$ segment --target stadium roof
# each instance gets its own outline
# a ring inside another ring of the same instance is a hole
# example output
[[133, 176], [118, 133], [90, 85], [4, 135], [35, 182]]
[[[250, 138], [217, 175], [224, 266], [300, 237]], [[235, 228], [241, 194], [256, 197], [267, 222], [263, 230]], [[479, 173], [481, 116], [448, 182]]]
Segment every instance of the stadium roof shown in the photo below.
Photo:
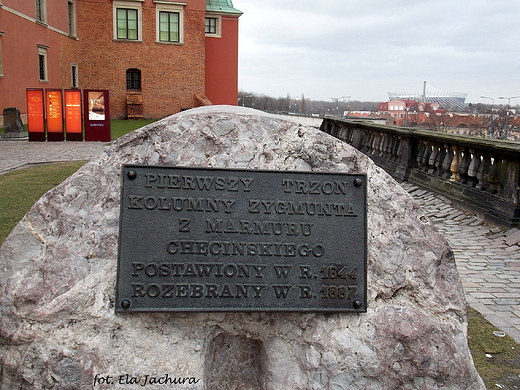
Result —
[[421, 94], [415, 93], [392, 93], [388, 92], [389, 100], [410, 100], [428, 103], [438, 103], [442, 108], [450, 111], [463, 110], [467, 108], [465, 101], [467, 93], [459, 92], [441, 92]]

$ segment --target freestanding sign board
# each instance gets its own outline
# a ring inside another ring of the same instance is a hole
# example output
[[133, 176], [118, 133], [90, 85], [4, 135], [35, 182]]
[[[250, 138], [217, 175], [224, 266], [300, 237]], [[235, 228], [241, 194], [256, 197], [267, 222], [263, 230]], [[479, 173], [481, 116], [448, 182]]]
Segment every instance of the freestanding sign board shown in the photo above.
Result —
[[47, 141], [64, 141], [63, 113], [63, 108], [62, 89], [46, 89], [45, 92], [47, 127]]
[[126, 165], [122, 172], [122, 181], [119, 246], [116, 295], [116, 310], [120, 312], [137, 311], [287, 311], [366, 312], [366, 176], [358, 174], [214, 169]]
[[83, 90], [84, 98], [84, 112], [85, 134], [85, 141], [96, 141], [111, 142], [110, 116], [110, 109], [109, 90]]
[[45, 129], [44, 106], [44, 98], [43, 89], [39, 89], [28, 88], [26, 91], [28, 122], [29, 141], [45, 141]]
[[83, 141], [82, 124], [81, 96], [81, 91], [76, 89], [65, 90], [65, 113], [66, 135], [67, 141]]

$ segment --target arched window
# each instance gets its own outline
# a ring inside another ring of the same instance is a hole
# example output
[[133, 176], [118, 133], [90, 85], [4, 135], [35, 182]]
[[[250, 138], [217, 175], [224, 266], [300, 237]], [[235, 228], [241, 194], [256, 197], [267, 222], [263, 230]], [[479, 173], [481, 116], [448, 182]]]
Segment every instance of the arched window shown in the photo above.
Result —
[[138, 69], [131, 68], [133, 69], [128, 69], [126, 72], [126, 87], [128, 92], [140, 92], [141, 90], [141, 71]]

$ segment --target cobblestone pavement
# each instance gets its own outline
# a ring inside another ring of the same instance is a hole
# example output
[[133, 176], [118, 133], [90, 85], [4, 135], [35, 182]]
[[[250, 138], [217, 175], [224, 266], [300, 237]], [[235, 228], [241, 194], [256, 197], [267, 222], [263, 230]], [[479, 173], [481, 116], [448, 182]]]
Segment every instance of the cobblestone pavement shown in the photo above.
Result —
[[516, 228], [508, 229], [486, 224], [483, 220], [474, 215], [466, 213], [456, 208], [446, 199], [404, 182], [403, 186], [416, 200], [449, 243], [454, 253], [458, 269], [469, 305], [478, 311], [492, 324], [515, 339], [520, 344], [520, 230]]
[[[485, 316], [487, 320], [520, 343], [520, 229], [505, 229], [485, 224], [480, 218], [457, 209], [446, 199], [404, 182], [403, 187], [411, 194], [440, 231], [447, 239], [454, 253], [468, 302], [471, 306]], [[41, 142], [15, 141], [0, 141], [0, 174], [32, 164], [68, 161], [89, 160], [108, 148], [106, 144], [97, 142]]]
[[18, 141], [11, 140], [7, 141], [0, 141], [0, 174], [32, 164], [36, 164], [56, 162], [72, 161], [89, 160], [96, 156], [108, 147], [106, 143], [98, 142], [40, 142]]

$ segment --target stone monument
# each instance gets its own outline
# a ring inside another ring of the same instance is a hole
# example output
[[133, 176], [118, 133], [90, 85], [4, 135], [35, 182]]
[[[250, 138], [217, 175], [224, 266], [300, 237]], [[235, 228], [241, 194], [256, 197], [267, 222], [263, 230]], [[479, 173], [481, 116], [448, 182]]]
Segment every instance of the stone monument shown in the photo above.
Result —
[[[362, 153], [320, 131], [250, 109], [215, 105], [179, 113], [117, 139], [105, 152], [41, 198], [14, 229], [0, 250], [0, 365], [0, 387], [4, 389], [262, 389], [485, 389], [476, 371], [466, 341], [466, 303], [451, 249], [410, 196], [387, 174]], [[367, 309], [360, 313], [278, 312], [166, 312], [126, 313], [116, 309], [116, 282], [122, 165], [127, 164], [193, 167], [236, 168], [252, 170], [334, 172], [367, 175]]]
[[4, 132], [1, 138], [23, 138], [28, 136], [28, 133], [24, 130], [19, 109], [15, 107], [3, 108]]

